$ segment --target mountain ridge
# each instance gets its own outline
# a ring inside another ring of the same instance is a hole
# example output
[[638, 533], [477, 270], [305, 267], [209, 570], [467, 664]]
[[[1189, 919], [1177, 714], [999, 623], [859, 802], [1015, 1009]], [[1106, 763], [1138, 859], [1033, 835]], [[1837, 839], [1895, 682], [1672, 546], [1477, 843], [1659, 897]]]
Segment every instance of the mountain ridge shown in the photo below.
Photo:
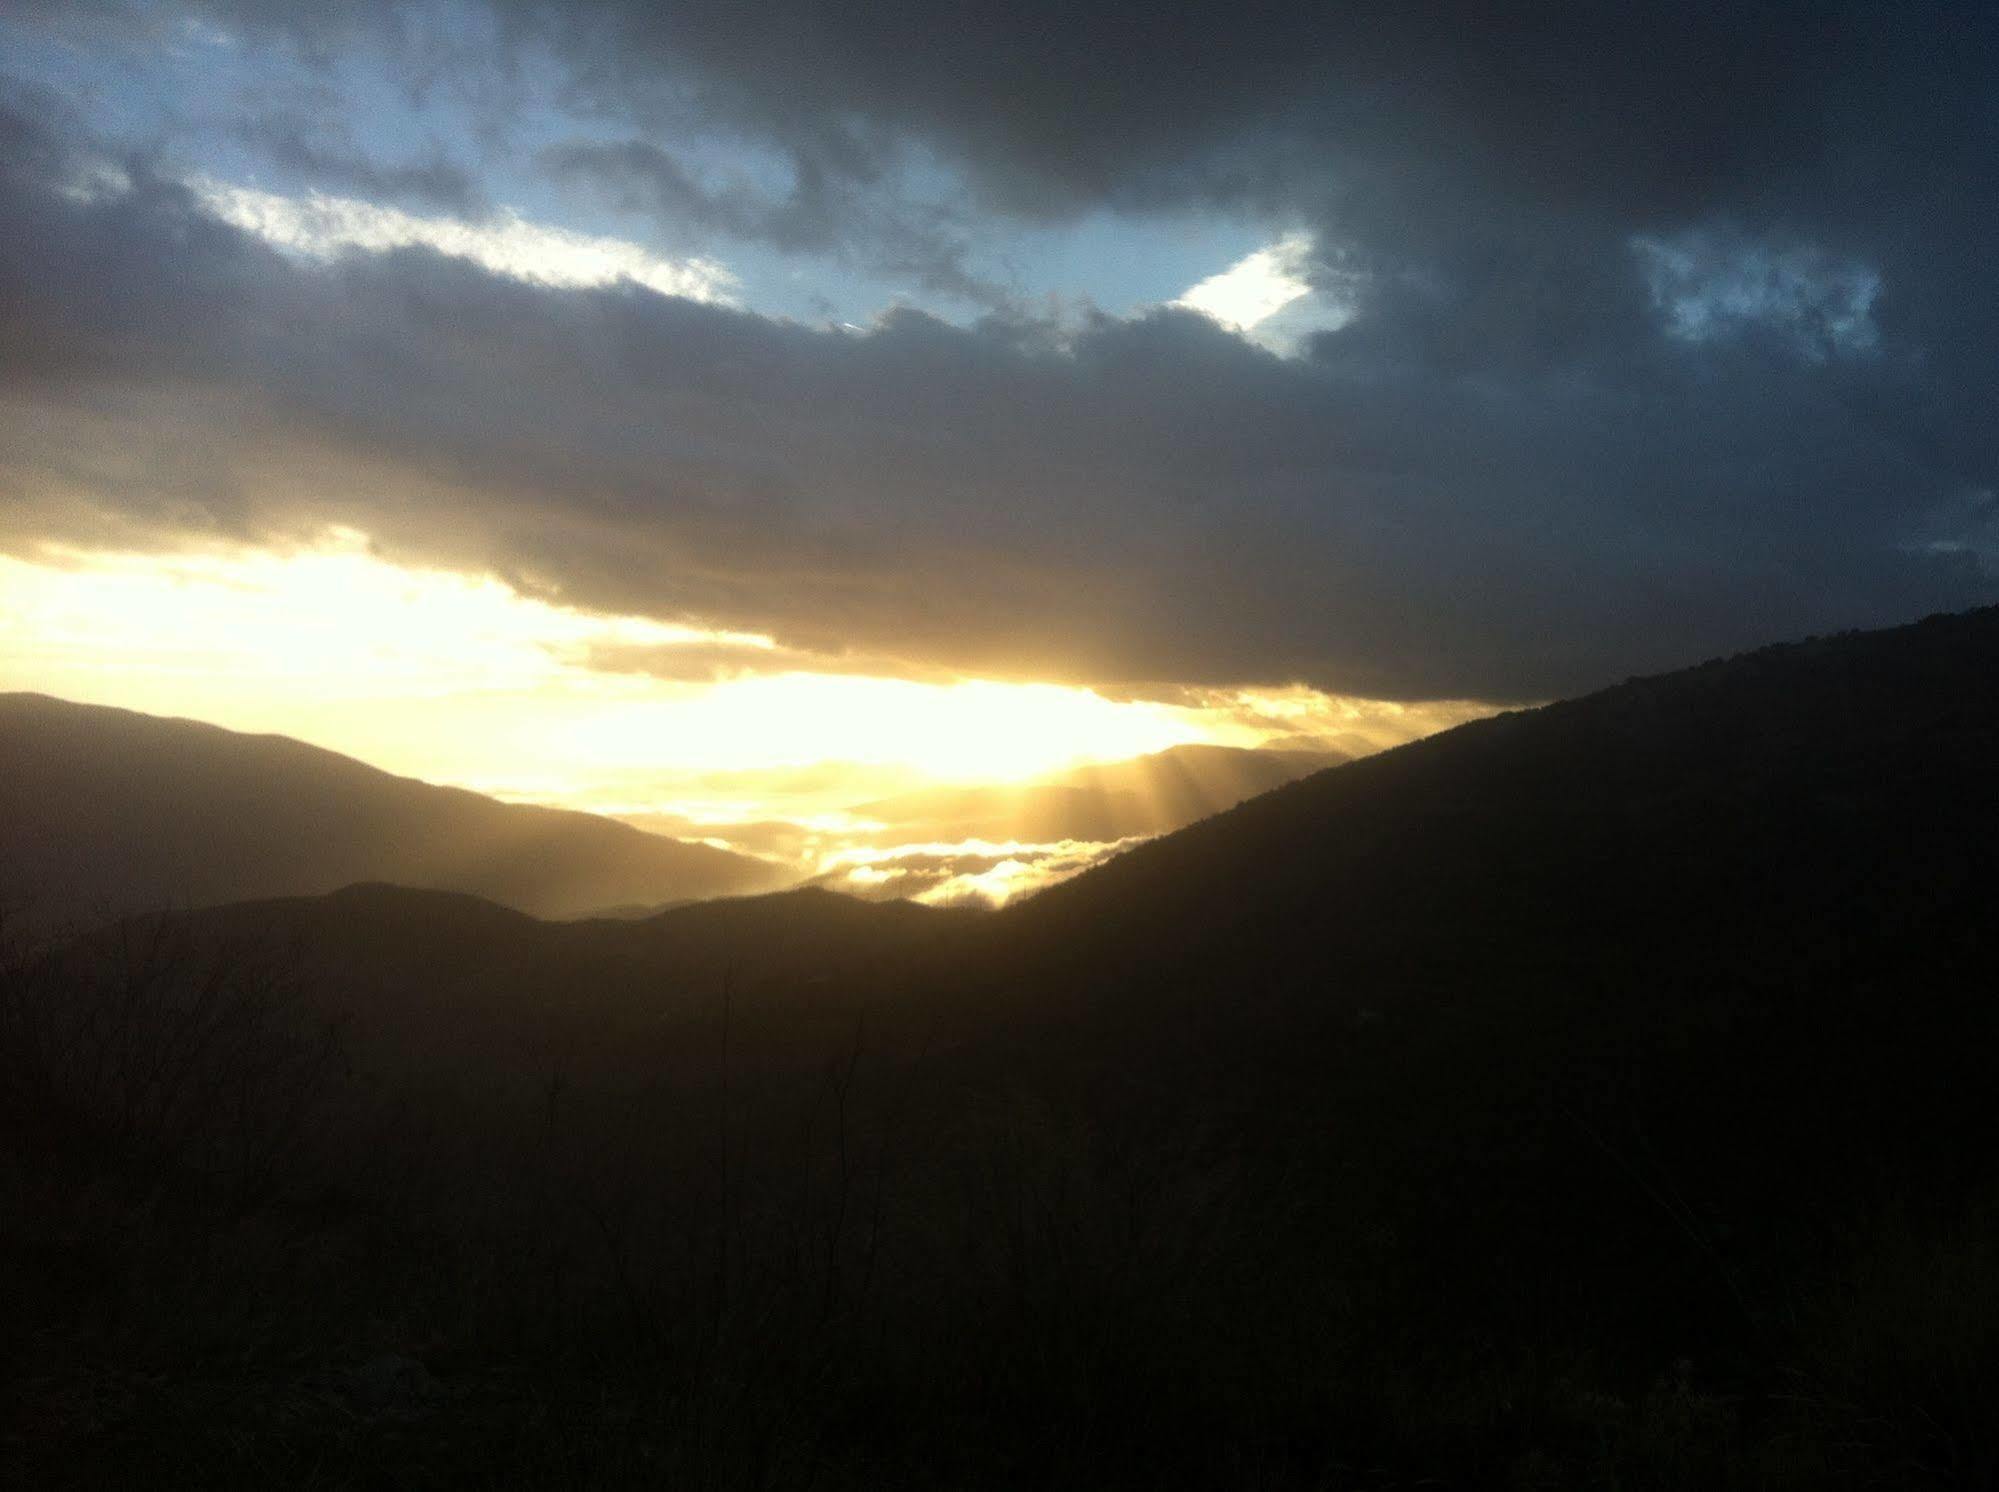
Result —
[[535, 805], [504, 804], [465, 789], [424, 783], [282, 735], [237, 732], [201, 722], [15, 692], [0, 696], [0, 809], [11, 825], [0, 868], [45, 923], [173, 905], [210, 905], [280, 894], [322, 892], [370, 879], [469, 891], [546, 916], [582, 915], [623, 901], [664, 901], [774, 887], [790, 877], [781, 867], [712, 847], [666, 839], [599, 816]]

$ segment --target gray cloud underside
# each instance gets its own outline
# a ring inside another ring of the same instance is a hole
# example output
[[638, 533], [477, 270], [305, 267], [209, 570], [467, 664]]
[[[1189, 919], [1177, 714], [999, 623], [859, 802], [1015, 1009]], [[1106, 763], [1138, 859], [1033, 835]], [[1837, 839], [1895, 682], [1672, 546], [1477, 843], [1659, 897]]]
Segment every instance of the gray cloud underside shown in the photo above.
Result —
[[[784, 644], [1107, 683], [1303, 680], [1360, 694], [1539, 697], [1783, 635], [1888, 621], [1994, 598], [1999, 437], [1988, 414], [1999, 318], [1985, 263], [1999, 222], [1987, 169], [1999, 137], [1991, 11], [1960, 6], [1542, 8], [1502, 29], [1473, 6], [1177, 8], [1172, 25], [1024, 5], [878, 10], [866, 21], [811, 7], [595, 6], [556, 29], [532, 6], [502, 6], [502, 36], [548, 35], [572, 65], [572, 83], [641, 139], [690, 116], [810, 161], [830, 202], [884, 191], [910, 152], [955, 165], [984, 210], [1026, 218], [1232, 206], [1310, 225], [1322, 283], [1355, 301], [1353, 321], [1282, 362], [1187, 314], [1096, 322], [1069, 334], [1014, 316], [959, 330], [904, 312], [864, 337], [835, 335], [645, 293], [536, 291], [416, 252], [314, 268], [285, 261], [208, 219], [172, 184], [143, 176], [125, 196], [62, 197], [71, 146], [15, 117], [4, 206], [4, 475], [10, 537], [274, 533], [344, 520], [396, 550], [482, 566], [584, 603], [776, 633]], [[1669, 248], [1681, 284], [1706, 293], [1700, 341], [1677, 335], [1643, 239]], [[312, 46], [380, 33], [373, 10], [317, 14]]]
[[997, 311], [1017, 299], [1009, 287], [968, 267], [970, 248], [960, 215], [945, 203], [901, 201], [876, 172], [860, 176], [794, 151], [790, 187], [780, 194], [742, 181], [706, 182], [673, 153], [643, 138], [617, 142], [573, 141], [544, 150], [541, 163], [561, 182], [582, 188], [626, 210], [648, 213], [665, 236], [683, 242], [714, 236], [768, 245], [786, 254], [818, 256]]
[[[413, 88], [456, 87], [501, 119], [528, 45], [547, 47], [567, 63], [566, 96], [634, 129], [633, 144], [582, 151], [611, 174], [639, 180], [673, 174], [665, 140], [698, 129], [721, 131], [789, 153], [801, 208], [779, 232], [798, 234], [816, 196], [832, 222], [845, 193], [881, 187], [916, 159], [958, 167], [987, 207], [1045, 221], [1104, 206], [1137, 210], [1226, 205], [1310, 217], [1338, 248], [1420, 276], [1445, 301], [1538, 271], [1599, 321], [1627, 276], [1603, 255], [1626, 235], [1710, 222], [1813, 236], [1834, 250], [1972, 269], [1980, 231], [1991, 226], [1999, 13], [1961, 0], [1828, 0], [1748, 6], [1711, 0], [1606, 5], [1580, 0], [1499, 9], [1476, 0], [1295, 0], [1256, 6], [1197, 0], [1161, 12], [1040, 0], [829, 7], [810, 0], [743, 6], [730, 0], [490, 0], [471, 32], [428, 4], [353, 2], [301, 8], [273, 0], [186, 0], [178, 6], [73, 3], [53, 8], [75, 29], [89, 16], [123, 18], [124, 32], [158, 32], [176, 12], [198, 14], [230, 32], [281, 38], [311, 57], [371, 44], [397, 60]], [[1581, 327], [1536, 332], [1544, 350]], [[1926, 292], [1967, 291], [1926, 274]]]
[[257, 111], [237, 121], [234, 134], [285, 171], [325, 191], [359, 197], [376, 203], [405, 204], [475, 221], [490, 216], [492, 205], [468, 168], [450, 159], [442, 146], [434, 143], [414, 158], [384, 162], [369, 155], [334, 118], [316, 117], [294, 104]]

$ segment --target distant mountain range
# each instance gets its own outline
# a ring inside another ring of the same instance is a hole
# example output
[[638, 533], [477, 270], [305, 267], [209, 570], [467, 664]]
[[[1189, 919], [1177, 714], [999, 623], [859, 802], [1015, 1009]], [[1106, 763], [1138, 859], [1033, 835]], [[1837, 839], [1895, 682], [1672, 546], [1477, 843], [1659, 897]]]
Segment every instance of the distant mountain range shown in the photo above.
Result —
[[0, 698], [0, 905], [40, 923], [87, 920], [159, 907], [197, 907], [258, 897], [327, 892], [360, 880], [470, 893], [538, 916], [563, 918], [623, 903], [654, 903], [769, 890], [793, 878], [784, 867], [708, 846], [672, 840], [589, 814], [498, 802], [474, 793], [403, 778], [285, 737], [243, 734], [204, 724], [17, 693]]
[[[517, 1001], [556, 1000], [570, 957], [609, 957], [657, 1001], [696, 963], [704, 989], [723, 978], [814, 1002], [849, 986], [898, 991], [946, 1011], [961, 1040], [1040, 1043], [1051, 1023], [1063, 1033], [1042, 1066], [1074, 1065], [1088, 1051], [1131, 1068], [1138, 1052], [1209, 1067], [1218, 1051], [1255, 1049], [1267, 1082], [1287, 1070], [1313, 1094], [1354, 1031], [1382, 1026], [1433, 1042], [1520, 1037], [1528, 1025], [1591, 1018], [1588, 990], [1607, 990], [1598, 1014], [1621, 1023], [1725, 1021], [1847, 978], [1856, 959], [1878, 969], [1934, 967], [1999, 917], [1989, 893], [1999, 881], [1999, 608], [1900, 629], [1787, 645], [1472, 724], [1284, 785], [1157, 839], [989, 918], [859, 906], [817, 890], [564, 929], [509, 918], [507, 936], [544, 952], [507, 958]], [[216, 821], [226, 864], [242, 865], [285, 805], [284, 853], [316, 826], [296, 799], [220, 810], [215, 794], [82, 791], [94, 769], [73, 752], [63, 778], [9, 771], [10, 808], [44, 845], [118, 846], [133, 802], [174, 803], [173, 852], [199, 866], [197, 826]], [[579, 833], [611, 829], [584, 816], [511, 808], [390, 778], [309, 748], [128, 716], [130, 734], [102, 739], [100, 772], [153, 784], [189, 775], [169, 748], [199, 740], [211, 773], [223, 747], [266, 765], [311, 763], [346, 780]], [[1313, 759], [1183, 750], [1091, 772], [1051, 791], [1156, 798], [1181, 813], [1260, 774], [1295, 777]], [[438, 977], [429, 940], [368, 937], [353, 952], [379, 981], [406, 952], [413, 979]], [[230, 910], [230, 924], [316, 916], [309, 901]], [[634, 834], [609, 840], [650, 856], [732, 857]], [[901, 932], [918, 929], [930, 963], [895, 957], [896, 980], [879, 977]], [[1407, 1064], [1348, 1074], [1356, 1089], [1408, 1078]], [[185, 902], [213, 899], [222, 876], [195, 872]], [[411, 875], [436, 886], [477, 881], [472, 870]], [[956, 812], [963, 796], [889, 810]], [[396, 827], [416, 847], [429, 831], [414, 818]], [[26, 708], [57, 720], [74, 709], [39, 700]], [[625, 976], [593, 980], [615, 1004]], [[156, 852], [149, 872], [167, 885], [172, 867]], [[821, 933], [865, 926], [860, 945]], [[682, 958], [689, 937], [705, 951], [693, 965]], [[1478, 1062], [1476, 1042], [1450, 1060]]]
[[[466, 893], [539, 917], [643, 916], [694, 901], [775, 890], [801, 878], [793, 866], [585, 813], [501, 802], [467, 791], [399, 777], [286, 737], [238, 733], [205, 724], [15, 692], [0, 697], [0, 904], [17, 925], [46, 927], [90, 922], [165, 907], [193, 908], [268, 897], [321, 894], [361, 881]], [[1344, 758], [1338, 753], [1184, 746], [1128, 761], [1088, 766], [1033, 784], [914, 793], [863, 805], [855, 813], [883, 824], [874, 841], [1109, 842], [1166, 832]], [[884, 897], [905, 894], [949, 875], [950, 866], [886, 887]]]
[[[609, 1009], [712, 998], [726, 976], [772, 1009], [817, 1009], [860, 998], [943, 1022], [957, 1051], [991, 1050], [1041, 1083], [1114, 1071], [1123, 1092], [1154, 1091], [1162, 1104], [1235, 1103], [1245, 1074], [1271, 1113], [1338, 1111], [1349, 1138], [1370, 1134], [1378, 1155], [1406, 1155], [1420, 1130], [1427, 1146], [1561, 1081], [1565, 1054], [1591, 1043], [1651, 1069], [1647, 1103], [1680, 1090], [1752, 1129], [1773, 1093], [1877, 1052], [1853, 1033], [1904, 1008], [1842, 1003], [1865, 989], [1893, 989], [1909, 1008], [1959, 987], [1965, 951], [1999, 926], [1999, 611], [1986, 611], [1898, 630], [1785, 646], [1478, 723], [1293, 782], [1156, 840], [994, 916], [944, 920], [908, 907], [881, 921], [817, 892], [681, 910], [626, 927], [551, 928], [511, 919], [503, 978], [460, 976], [485, 964], [479, 939], [327, 935], [318, 941], [356, 987], [438, 986], [459, 1032], [476, 1027], [481, 990], [506, 988], [509, 1008], [566, 1002], [577, 959], [614, 971], [582, 980]], [[129, 739], [126, 771], [177, 778], [181, 769]], [[308, 916], [304, 903], [228, 912], [231, 924]], [[91, 800], [108, 836], [132, 790]], [[1112, 792], [1161, 768], [1103, 773]], [[39, 834], [65, 833], [62, 819], [40, 808]], [[1753, 1075], [1730, 1064], [1750, 1050], [1763, 1054]], [[861, 943], [826, 932], [851, 925], [869, 929]], [[419, 930], [429, 915], [415, 904], [401, 916]]]

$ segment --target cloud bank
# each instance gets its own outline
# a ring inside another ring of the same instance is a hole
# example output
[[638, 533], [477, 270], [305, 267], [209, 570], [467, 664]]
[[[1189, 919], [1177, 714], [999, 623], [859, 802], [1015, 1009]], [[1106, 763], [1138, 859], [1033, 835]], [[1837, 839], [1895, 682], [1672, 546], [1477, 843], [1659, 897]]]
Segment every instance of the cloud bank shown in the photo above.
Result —
[[[681, 282], [535, 283], [415, 231], [322, 261], [282, 252], [174, 170], [16, 92], [0, 127], [0, 543], [153, 543], [361, 528], [390, 552], [492, 572], [576, 604], [768, 635], [789, 649], [889, 656], [919, 667], [1134, 687], [1295, 681], [1380, 698], [1537, 699], [1785, 635], [1888, 622], [1999, 598], [1999, 428], [1988, 416], [1999, 316], [1986, 258], [1998, 237], [1998, 24], [1989, 8], [1913, 5], [1537, 7], [1527, 18], [1460, 4], [1178, 8], [1167, 23], [1033, 4], [868, 8], [497, 4], [451, 64], [504, 101], [536, 85], [520, 58], [542, 56], [603, 128], [544, 157], [551, 174], [649, 179], [656, 201], [731, 238], [921, 256], [998, 224], [1229, 211], [1278, 225], [1288, 273], [1342, 311], [1280, 356], [1194, 311], [1048, 317], [1009, 301], [970, 325], [894, 310], [860, 333], [821, 330], [695, 299]], [[329, 59], [362, 47], [436, 70], [424, 8], [242, 6], [186, 9], [232, 37]], [[667, 172], [683, 139], [722, 135], [787, 164], [790, 186], [731, 195]], [[69, 33], [129, 38], [174, 11], [64, 8]]]

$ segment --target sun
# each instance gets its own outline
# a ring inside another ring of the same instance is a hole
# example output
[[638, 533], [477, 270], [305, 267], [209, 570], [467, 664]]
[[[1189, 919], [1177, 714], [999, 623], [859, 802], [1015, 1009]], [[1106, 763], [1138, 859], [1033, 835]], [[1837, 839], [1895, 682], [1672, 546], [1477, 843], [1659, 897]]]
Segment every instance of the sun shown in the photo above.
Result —
[[1168, 707], [1110, 700], [1090, 690], [1062, 685], [971, 680], [948, 683], [801, 673], [728, 680], [689, 698], [622, 701], [572, 717], [562, 731], [564, 748], [598, 767], [636, 767], [670, 760], [680, 767], [759, 768], [827, 761], [906, 766], [941, 781], [1019, 781], [1081, 762], [1134, 756], [1203, 738], [1199, 725]]

